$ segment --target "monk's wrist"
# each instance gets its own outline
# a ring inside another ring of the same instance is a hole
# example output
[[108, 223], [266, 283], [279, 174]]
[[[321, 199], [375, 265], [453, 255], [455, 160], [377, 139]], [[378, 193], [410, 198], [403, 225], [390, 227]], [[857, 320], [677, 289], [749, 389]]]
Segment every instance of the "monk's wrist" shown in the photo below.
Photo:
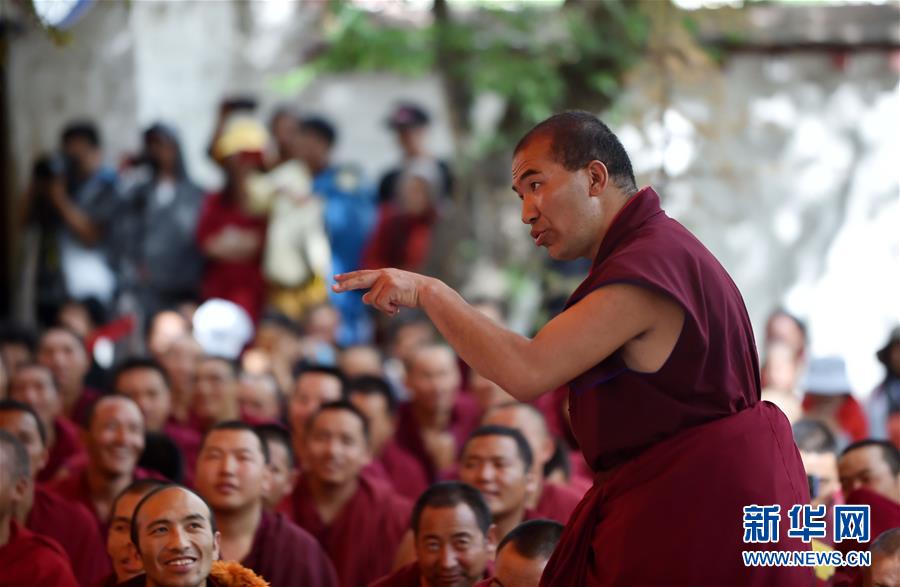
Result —
[[422, 281], [417, 288], [417, 296], [418, 306], [428, 314], [430, 308], [434, 307], [435, 300], [440, 296], [440, 292], [442, 288], [447, 287], [437, 278], [423, 276]]

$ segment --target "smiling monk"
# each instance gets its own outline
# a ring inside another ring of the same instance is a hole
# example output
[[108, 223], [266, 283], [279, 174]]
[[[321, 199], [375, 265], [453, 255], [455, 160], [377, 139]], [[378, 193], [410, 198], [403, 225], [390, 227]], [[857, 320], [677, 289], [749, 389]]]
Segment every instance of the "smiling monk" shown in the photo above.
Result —
[[[512, 167], [513, 189], [522, 201], [522, 218], [535, 242], [557, 260], [592, 259], [590, 274], [570, 298], [566, 308], [531, 339], [507, 330], [483, 316], [440, 280], [391, 268], [336, 275], [335, 291], [367, 289], [364, 300], [386, 314], [395, 315], [401, 307], [421, 307], [466, 363], [522, 401], [529, 401], [568, 383], [572, 424], [584, 456], [596, 475], [594, 484], [574, 512], [543, 576], [541, 585], [807, 585], [812, 573], [804, 568], [744, 567], [741, 552], [749, 546], [777, 550], [808, 550], [807, 546], [782, 534], [779, 543], [743, 545], [743, 507], [752, 504], [781, 505], [781, 512], [810, 499], [803, 468], [786, 419], [774, 405], [760, 401], [759, 365], [751, 325], [740, 292], [718, 261], [692, 234], [662, 211], [659, 197], [649, 186], [638, 190], [627, 153], [610, 129], [590, 113], [568, 112], [554, 116], [536, 126], [516, 146]], [[647, 553], [648, 537], [665, 536], [665, 547]]]

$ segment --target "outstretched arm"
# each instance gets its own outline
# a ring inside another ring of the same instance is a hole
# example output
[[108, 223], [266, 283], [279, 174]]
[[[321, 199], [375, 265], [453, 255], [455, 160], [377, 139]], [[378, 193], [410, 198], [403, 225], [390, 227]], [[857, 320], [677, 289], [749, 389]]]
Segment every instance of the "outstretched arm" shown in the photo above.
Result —
[[654, 328], [660, 304], [670, 303], [644, 288], [625, 284], [616, 284], [598, 289], [550, 321], [535, 337], [530, 339], [503, 328], [467, 304], [459, 294], [437, 279], [394, 269], [382, 269], [337, 275], [334, 289], [339, 292], [357, 289], [369, 289], [362, 300], [387, 314], [396, 314], [400, 307], [421, 307], [444, 337], [468, 365], [522, 401], [529, 401], [565, 383], [594, 366], [627, 342]]

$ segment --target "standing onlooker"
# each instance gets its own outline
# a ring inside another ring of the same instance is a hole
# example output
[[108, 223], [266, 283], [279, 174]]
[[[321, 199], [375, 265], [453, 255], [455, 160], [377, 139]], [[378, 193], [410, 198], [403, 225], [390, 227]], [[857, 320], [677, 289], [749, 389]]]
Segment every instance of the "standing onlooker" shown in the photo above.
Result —
[[202, 199], [202, 192], [191, 180], [187, 172], [176, 132], [168, 126], [158, 123], [149, 127], [143, 134], [144, 158], [150, 175], [129, 191], [115, 232], [123, 290], [131, 292], [136, 298], [145, 319], [164, 308], [173, 306], [182, 299], [195, 294], [199, 284], [202, 268], [202, 259], [194, 238]]
[[849, 443], [859, 441], [868, 437], [868, 425], [864, 411], [854, 397], [844, 361], [841, 357], [822, 357], [811, 360], [809, 367], [801, 386], [804, 392], [802, 404], [804, 417], [816, 419], [827, 425], [835, 435], [839, 449], [846, 447]]
[[886, 371], [884, 380], [872, 393], [869, 399], [868, 410], [871, 437], [879, 439], [889, 439], [895, 446], [900, 447], [900, 325], [892, 330], [886, 343], [876, 354], [877, 358], [884, 366]]

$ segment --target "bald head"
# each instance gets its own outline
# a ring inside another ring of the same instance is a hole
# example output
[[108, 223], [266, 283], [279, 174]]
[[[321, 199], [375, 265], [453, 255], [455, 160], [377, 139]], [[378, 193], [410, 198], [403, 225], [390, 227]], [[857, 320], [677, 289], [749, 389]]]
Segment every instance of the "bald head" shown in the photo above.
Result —
[[553, 439], [546, 424], [543, 414], [532, 405], [519, 402], [508, 402], [491, 409], [485, 415], [482, 424], [502, 426], [515, 429], [521, 432], [527, 441], [532, 452], [535, 470], [542, 473], [544, 466], [553, 456], [555, 448]]
[[867, 587], [885, 587], [900, 584], [900, 528], [894, 528], [883, 533], [871, 544], [870, 550], [872, 557], [871, 565], [866, 574], [866, 579], [865, 583]]
[[562, 534], [563, 525], [551, 520], [540, 519], [524, 522], [509, 532], [499, 544], [495, 563], [494, 584], [498, 587], [538, 587], [542, 573]]
[[411, 393], [413, 405], [416, 410], [425, 414], [433, 415], [437, 414], [446, 415], [452, 410], [460, 385], [460, 375], [455, 354], [451, 348], [445, 345], [424, 345], [412, 352], [406, 363], [407, 378], [406, 383]]

